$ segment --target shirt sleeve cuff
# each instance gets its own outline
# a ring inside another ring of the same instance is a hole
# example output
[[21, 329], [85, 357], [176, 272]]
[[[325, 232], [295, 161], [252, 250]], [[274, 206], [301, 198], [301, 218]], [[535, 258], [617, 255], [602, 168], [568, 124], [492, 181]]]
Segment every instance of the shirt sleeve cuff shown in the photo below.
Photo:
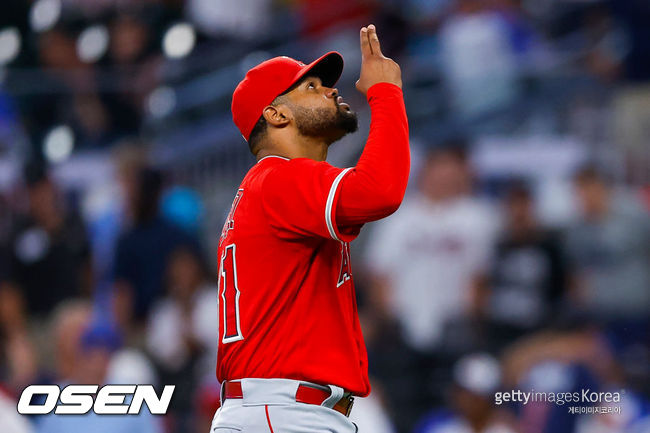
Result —
[[381, 82], [375, 84], [368, 89], [367, 94], [367, 98], [369, 102], [371, 98], [377, 97], [396, 95], [402, 97], [403, 93], [402, 89], [398, 86], [394, 84], [386, 82]]

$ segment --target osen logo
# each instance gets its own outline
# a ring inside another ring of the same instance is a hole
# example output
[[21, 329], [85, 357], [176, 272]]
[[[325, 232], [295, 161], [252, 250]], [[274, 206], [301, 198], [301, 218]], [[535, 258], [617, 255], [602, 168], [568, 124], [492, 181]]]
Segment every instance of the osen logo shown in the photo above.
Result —
[[[17, 407], [18, 413], [26, 415], [41, 415], [53, 412], [58, 415], [85, 414], [92, 410], [97, 414], [106, 415], [136, 415], [140, 413], [143, 403], [146, 404], [152, 414], [161, 415], [167, 412], [175, 387], [171, 385], [166, 385], [159, 398], [153, 385], [106, 385], [101, 388], [97, 385], [69, 385], [61, 389], [56, 385], [31, 385], [23, 390]], [[33, 402], [35, 396], [45, 396], [45, 401], [36, 403]], [[133, 396], [127, 404], [127, 396]]]

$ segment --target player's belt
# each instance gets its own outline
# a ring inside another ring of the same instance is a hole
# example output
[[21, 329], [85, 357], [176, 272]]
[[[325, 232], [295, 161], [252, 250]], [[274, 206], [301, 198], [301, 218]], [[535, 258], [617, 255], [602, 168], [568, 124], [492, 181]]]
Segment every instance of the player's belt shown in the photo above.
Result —
[[[318, 405], [322, 405], [331, 395], [331, 391], [326, 387], [322, 387], [314, 384], [302, 383], [298, 386], [295, 398], [297, 402]], [[336, 402], [332, 409], [348, 417], [353, 406], [354, 398], [350, 392], [344, 394], [342, 398]], [[224, 399], [242, 399], [243, 397], [241, 382], [235, 381], [227, 381], [224, 386]]]

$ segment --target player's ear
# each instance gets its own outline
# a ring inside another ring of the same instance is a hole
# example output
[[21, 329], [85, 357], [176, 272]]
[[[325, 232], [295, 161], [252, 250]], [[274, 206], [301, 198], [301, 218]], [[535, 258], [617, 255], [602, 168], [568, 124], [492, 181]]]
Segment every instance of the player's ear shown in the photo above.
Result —
[[263, 110], [263, 115], [267, 123], [273, 126], [278, 127], [282, 127], [286, 125], [290, 122], [291, 113], [286, 105], [269, 105]]

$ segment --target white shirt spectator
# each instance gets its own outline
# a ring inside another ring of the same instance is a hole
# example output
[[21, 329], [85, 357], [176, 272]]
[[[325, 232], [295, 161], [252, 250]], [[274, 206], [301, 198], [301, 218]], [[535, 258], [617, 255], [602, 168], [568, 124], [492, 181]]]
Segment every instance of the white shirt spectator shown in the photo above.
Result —
[[236, 38], [251, 39], [264, 33], [268, 28], [271, 15], [271, 2], [267, 0], [188, 0], [186, 7], [186, 12], [190, 20], [203, 32], [211, 36], [231, 36]]
[[434, 203], [422, 197], [415, 197], [406, 200], [398, 212], [392, 217], [378, 224], [368, 246], [366, 258], [367, 267], [377, 275], [388, 277], [390, 286], [389, 300], [393, 315], [401, 322], [406, 340], [412, 347], [422, 350], [432, 349], [439, 342], [445, 323], [466, 313], [469, 306], [470, 290], [473, 278], [484, 269], [489, 259], [496, 228], [496, 217], [490, 210], [476, 199], [464, 197], [441, 203]]
[[375, 394], [372, 394], [364, 398], [355, 398], [353, 409], [349, 418], [357, 425], [359, 433], [394, 433], [395, 430], [385, 410], [380, 401]]
[[488, 12], [469, 14], [456, 14], [446, 21], [440, 32], [440, 37], [443, 71], [447, 87], [450, 90], [454, 106], [461, 115], [470, 116], [500, 107], [512, 101], [516, 95], [516, 66], [514, 53], [508, 39], [508, 30], [497, 14]]
[[148, 384], [157, 385], [158, 381], [154, 366], [141, 350], [132, 348], [122, 348], [112, 355], [107, 371], [106, 383], [111, 384]]
[[186, 318], [179, 304], [170, 298], [165, 298], [154, 308], [150, 317], [147, 332], [147, 348], [157, 361], [172, 369], [180, 368], [185, 362], [189, 354], [185, 337], [190, 336], [201, 344], [210, 356], [215, 356], [218, 342], [218, 316], [217, 291], [215, 287], [209, 285], [197, 291], [194, 295], [190, 318]]
[[33, 430], [30, 423], [28, 422], [27, 417], [20, 415], [16, 412], [16, 402], [12, 400], [0, 392], [0, 430], [4, 433], [31, 433]]

